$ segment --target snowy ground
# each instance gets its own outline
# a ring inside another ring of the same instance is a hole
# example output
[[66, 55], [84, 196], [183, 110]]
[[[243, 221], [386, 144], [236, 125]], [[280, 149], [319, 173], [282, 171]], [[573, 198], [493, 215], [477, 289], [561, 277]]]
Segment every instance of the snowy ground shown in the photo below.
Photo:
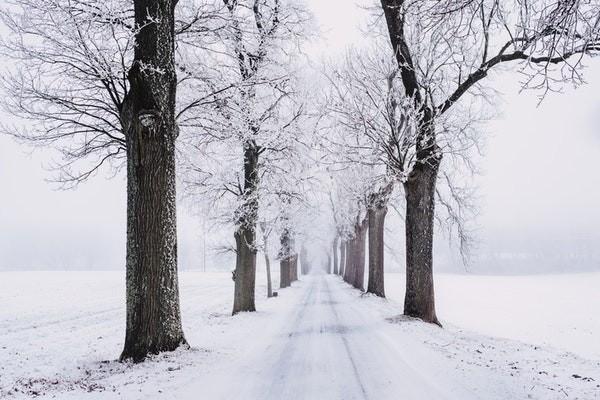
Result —
[[442, 329], [400, 317], [403, 282], [401, 274], [388, 274], [386, 288], [390, 301], [362, 295], [333, 276], [313, 275], [280, 292], [280, 297], [266, 301], [262, 285], [257, 292], [259, 312], [230, 317], [232, 283], [229, 273], [183, 273], [181, 277], [184, 329], [193, 349], [160, 356], [138, 366], [114, 362], [121, 349], [124, 330], [123, 274], [114, 272], [0, 272], [0, 398], [119, 399], [429, 399], [600, 399], [600, 349], [599, 338], [600, 274], [563, 275], [540, 277], [486, 277], [443, 275], [437, 276], [438, 311], [446, 328]]
[[[436, 281], [437, 312], [441, 319], [448, 323], [476, 332], [492, 336], [503, 337], [546, 346], [547, 345], [573, 352], [587, 358], [600, 359], [600, 273], [581, 273], [575, 274], [508, 276], [492, 276], [437, 274]], [[404, 293], [404, 274], [386, 274], [386, 293], [389, 298], [402, 304]]]

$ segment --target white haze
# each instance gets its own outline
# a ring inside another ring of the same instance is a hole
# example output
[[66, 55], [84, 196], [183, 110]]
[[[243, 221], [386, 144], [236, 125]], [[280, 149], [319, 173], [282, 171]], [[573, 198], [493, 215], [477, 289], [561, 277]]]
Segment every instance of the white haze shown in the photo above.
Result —
[[[518, 76], [514, 74], [499, 74], [494, 77], [494, 87], [505, 95], [497, 102], [499, 117], [485, 126], [488, 137], [485, 156], [481, 161], [482, 176], [478, 178], [481, 215], [477, 218], [479, 244], [473, 254], [468, 271], [491, 273], [517, 273], [600, 269], [600, 251], [596, 250], [600, 239], [600, 170], [598, 166], [600, 151], [600, 100], [600, 63], [588, 60], [587, 85], [575, 90], [567, 88], [563, 94], [550, 94], [538, 108], [536, 93], [519, 93]], [[0, 269], [121, 269], [124, 265], [125, 241], [125, 182], [123, 173], [108, 181], [109, 172], [102, 173], [74, 191], [59, 191], [44, 180], [50, 176], [42, 167], [51, 161], [53, 152], [44, 150], [32, 151], [6, 137], [0, 138]], [[312, 56], [342, 52], [345, 47], [363, 40], [364, 10], [348, 0], [310, 0], [311, 7], [323, 32], [323, 39], [314, 41], [308, 53]], [[203, 225], [186, 204], [181, 204], [179, 211], [179, 255], [181, 269], [204, 268], [204, 244], [210, 268], [233, 269], [231, 257], [217, 256], [211, 247], [232, 235], [218, 227]], [[391, 218], [391, 231], [386, 243], [397, 250], [388, 265], [393, 269], [402, 268], [402, 227], [396, 218]], [[436, 268], [440, 270], [465, 271], [454, 251], [449, 254], [442, 236], [437, 236], [440, 251], [436, 254]]]

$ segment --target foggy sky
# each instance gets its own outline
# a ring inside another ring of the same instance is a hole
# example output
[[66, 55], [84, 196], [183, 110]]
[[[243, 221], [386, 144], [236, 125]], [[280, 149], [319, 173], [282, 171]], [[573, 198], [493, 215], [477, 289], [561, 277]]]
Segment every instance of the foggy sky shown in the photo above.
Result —
[[[485, 156], [480, 165], [484, 174], [478, 178], [481, 215], [478, 219], [480, 246], [473, 258], [471, 269], [490, 272], [586, 269], [600, 268], [600, 253], [596, 250], [600, 237], [600, 170], [598, 166], [600, 151], [600, 61], [586, 61], [589, 67], [585, 72], [588, 84], [576, 90], [568, 89], [562, 94], [550, 94], [538, 108], [536, 93], [519, 93], [518, 76], [506, 73], [494, 75], [494, 87], [504, 95], [497, 103], [500, 116], [484, 126], [488, 137]], [[125, 248], [125, 180], [122, 174], [111, 180], [105, 179], [108, 174], [101, 174], [74, 191], [58, 191], [44, 180], [50, 175], [41, 167], [52, 159], [52, 151], [32, 151], [6, 137], [0, 137], [0, 269], [52, 268], [56, 269], [123, 268]], [[313, 42], [308, 54], [316, 55], [341, 51], [346, 45], [362, 41], [363, 11], [347, 0], [309, 0], [325, 39]], [[185, 207], [179, 207], [179, 226], [180, 264], [182, 268], [198, 268], [202, 266], [202, 233], [200, 221]], [[437, 259], [440, 269], [457, 269], [456, 262]], [[517, 257], [502, 262], [503, 258], [511, 254]], [[227, 269], [233, 265], [216, 265]]]

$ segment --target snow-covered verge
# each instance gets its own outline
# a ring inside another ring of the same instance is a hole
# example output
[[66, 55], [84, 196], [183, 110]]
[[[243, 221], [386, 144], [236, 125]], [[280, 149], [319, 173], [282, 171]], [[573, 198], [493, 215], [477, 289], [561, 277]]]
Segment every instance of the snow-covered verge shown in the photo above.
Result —
[[[373, 296], [359, 294], [365, 303], [378, 312], [381, 317], [397, 327], [397, 335], [410, 337], [451, 361], [455, 370], [446, 372], [455, 380], [467, 385], [479, 399], [578, 399], [583, 400], [600, 399], [600, 358], [587, 358], [549, 346], [538, 345], [515, 340], [487, 336], [460, 328], [444, 320], [444, 329], [399, 315], [393, 315], [397, 310], [399, 303], [393, 300], [384, 300]], [[494, 318], [494, 315], [481, 315], [481, 319]], [[520, 322], [513, 320], [515, 324]]]
[[186, 337], [193, 349], [157, 356], [148, 362], [137, 365], [117, 363], [124, 339], [125, 299], [124, 272], [0, 272], [0, 397], [27, 398], [41, 396], [79, 399], [85, 392], [89, 397], [135, 399], [158, 393], [191, 373], [196, 374], [211, 367], [215, 360], [226, 359], [249, 333], [277, 310], [283, 315], [282, 307], [288, 306], [293, 297], [289, 295], [267, 303], [265, 284], [257, 284], [257, 307], [263, 310], [255, 315], [231, 316], [233, 285], [230, 273], [185, 272], [180, 275], [182, 316]]
[[443, 330], [425, 326], [421, 322], [409, 321], [401, 316], [389, 318], [391, 322], [398, 323], [399, 329], [412, 334], [416, 333], [422, 342], [451, 360], [456, 366], [455, 373], [461, 376], [464, 381], [472, 381], [473, 391], [477, 393], [481, 399], [572, 399], [588, 400], [600, 398], [600, 360], [588, 360], [574, 354], [516, 341], [499, 339], [472, 333], [453, 327], [447, 327]]
[[[475, 332], [491, 336], [514, 339], [538, 345], [550, 346], [575, 353], [585, 358], [600, 359], [600, 272], [567, 274], [502, 276], [439, 274], [435, 275], [436, 305], [438, 316], [445, 324], [451, 324]], [[386, 296], [402, 305], [405, 287], [404, 274], [398, 273], [386, 274]]]
[[[401, 310], [401, 276], [387, 275], [388, 300], [362, 295], [335, 277], [307, 277], [272, 300], [264, 299], [264, 284], [257, 288], [258, 312], [230, 317], [233, 284], [229, 273], [181, 273], [181, 294], [184, 329], [192, 349], [157, 356], [148, 362], [136, 365], [115, 362], [121, 349], [124, 331], [124, 274], [113, 272], [13, 272], [0, 274], [0, 398], [118, 399], [177, 398], [221, 399], [219, 387], [242, 381], [241, 376], [256, 368], [246, 381], [278, 382], [282, 393], [295, 393], [289, 398], [312, 399], [316, 391], [309, 386], [327, 384], [333, 394], [361, 375], [363, 379], [360, 391], [343, 390], [327, 399], [390, 398], [417, 399], [421, 387], [407, 387], [413, 376], [428, 381], [444, 382], [449, 392], [441, 398], [462, 399], [600, 399], [600, 358], [591, 353], [575, 355], [542, 343], [547, 342], [558, 347], [565, 343], [548, 341], [548, 327], [558, 332], [568, 332], [581, 326], [592, 330], [597, 324], [597, 292], [586, 290], [596, 275], [572, 275], [547, 278], [557, 284], [563, 282], [574, 297], [570, 302], [538, 300], [546, 278], [438, 276], [437, 282], [439, 314], [446, 326], [442, 329], [398, 316]], [[573, 319], [571, 307], [590, 313], [591, 323]], [[527, 337], [505, 330], [507, 326], [527, 323]], [[351, 359], [355, 373], [337, 363], [345, 357]], [[289, 351], [294, 362], [282, 362], [279, 358], [282, 350]], [[541, 324], [539, 314], [551, 316], [552, 322]], [[281, 398], [274, 396], [237, 397], [247, 399]], [[514, 307], [514, 319], [505, 313]], [[509, 338], [499, 339], [472, 331]], [[307, 390], [290, 390], [302, 386]]]

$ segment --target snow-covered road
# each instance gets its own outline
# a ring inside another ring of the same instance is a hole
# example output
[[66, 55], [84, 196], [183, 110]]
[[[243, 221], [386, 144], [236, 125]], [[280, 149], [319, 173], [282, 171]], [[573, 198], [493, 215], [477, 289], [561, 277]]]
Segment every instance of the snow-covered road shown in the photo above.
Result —
[[289, 315], [285, 315], [270, 326], [247, 334], [248, 351], [240, 355], [233, 369], [218, 370], [198, 378], [173, 394], [178, 399], [195, 398], [199, 392], [208, 399], [242, 399], [246, 400], [289, 399], [405, 399], [465, 399], [480, 398], [457, 383], [444, 378], [451, 367], [444, 358], [410, 337], [399, 338], [393, 331], [393, 326], [356, 300], [355, 292], [336, 277], [321, 274], [304, 277], [300, 294]]

